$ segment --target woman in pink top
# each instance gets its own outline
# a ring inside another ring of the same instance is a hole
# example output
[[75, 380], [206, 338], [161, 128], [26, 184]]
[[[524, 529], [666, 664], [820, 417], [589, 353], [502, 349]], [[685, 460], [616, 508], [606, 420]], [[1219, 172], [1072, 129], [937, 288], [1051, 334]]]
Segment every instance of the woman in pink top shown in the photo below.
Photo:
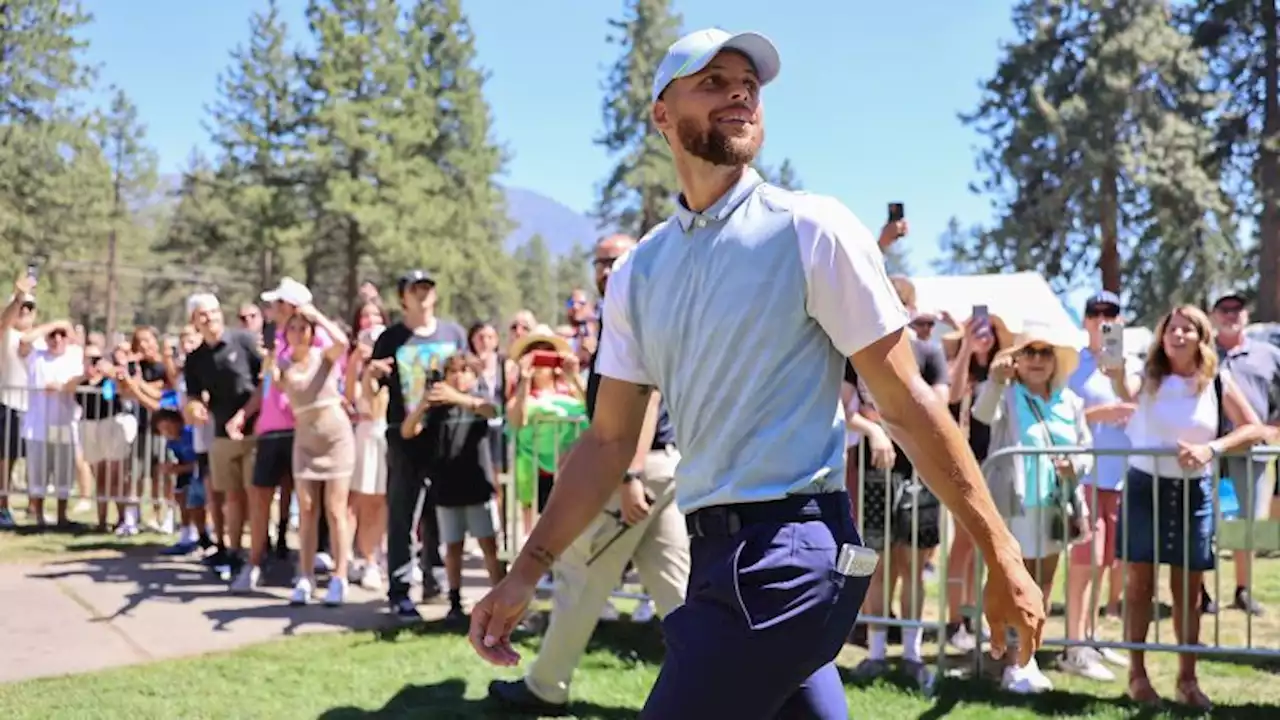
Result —
[[[269, 354], [265, 369], [271, 379], [287, 396], [295, 421], [292, 468], [300, 509], [299, 534], [300, 538], [299, 573], [291, 598], [291, 604], [308, 604], [314, 589], [314, 568], [318, 539], [318, 496], [324, 492], [324, 506], [333, 536], [335, 567], [324, 598], [327, 605], [339, 605], [345, 600], [348, 568], [347, 499], [355, 462], [354, 434], [339, 391], [337, 365], [349, 346], [346, 334], [311, 305], [298, 309], [285, 325], [288, 354], [278, 358]], [[320, 330], [332, 340], [325, 349], [313, 347], [313, 340]]]

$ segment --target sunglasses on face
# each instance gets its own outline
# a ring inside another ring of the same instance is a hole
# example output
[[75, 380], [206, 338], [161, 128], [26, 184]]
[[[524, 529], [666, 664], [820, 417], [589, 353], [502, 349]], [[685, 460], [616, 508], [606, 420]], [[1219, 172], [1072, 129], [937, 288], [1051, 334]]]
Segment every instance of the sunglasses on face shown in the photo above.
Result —
[[246, 322], [259, 316], [255, 313], [248, 313], [246, 314], [241, 314], [239, 317], [240, 320]]
[[932, 329], [935, 325], [935, 321], [929, 320], [913, 320], [910, 324], [913, 328], [928, 329]]
[[1225, 304], [1217, 307], [1215, 311], [1224, 314], [1237, 314], [1243, 312], [1244, 308], [1243, 305], [1229, 304]]
[[618, 259], [618, 257], [598, 257], [593, 260], [594, 265], [599, 268], [610, 268]]
[[515, 322], [510, 325], [510, 330], [526, 330], [526, 331], [530, 329], [529, 325], [519, 322]]
[[1030, 359], [1042, 359], [1047, 360], [1053, 358], [1055, 354], [1053, 348], [1047, 347], [1031, 347], [1022, 349], [1020, 356]]
[[1109, 320], [1114, 320], [1119, 316], [1119, 312], [1116, 308], [1108, 306], [1088, 308], [1086, 311], [1086, 317], [1091, 318], [1096, 318], [1100, 317]]

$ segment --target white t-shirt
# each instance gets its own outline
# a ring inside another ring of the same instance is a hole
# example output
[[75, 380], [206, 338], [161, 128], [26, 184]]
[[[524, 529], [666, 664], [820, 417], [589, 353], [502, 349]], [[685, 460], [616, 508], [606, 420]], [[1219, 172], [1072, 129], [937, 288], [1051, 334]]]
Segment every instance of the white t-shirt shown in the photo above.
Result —
[[64, 385], [83, 372], [83, 352], [69, 348], [60, 355], [54, 356], [47, 350], [33, 350], [27, 359], [28, 375], [28, 386], [32, 388], [27, 411], [23, 417], [22, 431], [24, 440], [72, 443], [75, 439], [74, 427], [78, 406], [72, 393], [42, 390], [52, 384]]
[[0, 404], [17, 411], [26, 411], [28, 404], [28, 368], [26, 362], [19, 354], [19, 347], [23, 333], [13, 328], [5, 328], [0, 343]]

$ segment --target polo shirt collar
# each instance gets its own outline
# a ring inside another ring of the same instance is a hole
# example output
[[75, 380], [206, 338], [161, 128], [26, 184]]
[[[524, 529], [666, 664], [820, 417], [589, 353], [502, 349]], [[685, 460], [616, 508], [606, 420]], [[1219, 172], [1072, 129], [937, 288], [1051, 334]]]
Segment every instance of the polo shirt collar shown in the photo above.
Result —
[[1224, 349], [1219, 345], [1217, 349], [1222, 357], [1234, 357], [1249, 353], [1251, 342], [1249, 338], [1245, 337], [1237, 346], [1229, 350]]
[[706, 210], [700, 213], [688, 209], [684, 204], [683, 195], [677, 198], [676, 218], [685, 232], [690, 231], [701, 218], [701, 226], [713, 222], [721, 222], [728, 218], [750, 195], [764, 180], [755, 169], [748, 167], [738, 182], [718, 200]]

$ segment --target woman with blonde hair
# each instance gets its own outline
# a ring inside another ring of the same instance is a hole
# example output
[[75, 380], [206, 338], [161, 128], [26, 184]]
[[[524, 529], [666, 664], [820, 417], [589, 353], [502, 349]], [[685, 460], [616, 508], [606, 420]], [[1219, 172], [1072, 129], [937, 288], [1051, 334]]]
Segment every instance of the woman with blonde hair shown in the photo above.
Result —
[[[286, 323], [285, 333], [289, 351], [278, 366], [275, 353], [268, 353], [264, 361], [265, 371], [287, 396], [296, 422], [291, 465], [300, 510], [299, 533], [299, 571], [290, 600], [291, 604], [304, 605], [310, 602], [314, 588], [314, 568], [319, 539], [318, 534], [319, 494], [324, 493], [324, 508], [333, 535], [338, 541], [333, 543], [335, 565], [324, 599], [325, 605], [336, 606], [345, 601], [348, 578], [348, 535], [348, 492], [355, 465], [355, 445], [353, 428], [342, 404], [342, 397], [338, 389], [338, 363], [349, 347], [347, 336], [338, 326], [309, 304], [298, 308]], [[318, 328], [331, 338], [331, 344], [322, 350], [312, 344]]]
[[[1198, 645], [1200, 633], [1200, 595], [1204, 573], [1214, 568], [1215, 511], [1212, 465], [1222, 454], [1238, 450], [1265, 439], [1265, 430], [1234, 381], [1225, 370], [1220, 371], [1209, 318], [1198, 308], [1182, 304], [1164, 315], [1159, 321], [1141, 380], [1127, 381], [1121, 366], [1104, 367], [1118, 396], [1137, 405], [1126, 429], [1134, 448], [1176, 448], [1177, 456], [1132, 455], [1125, 482], [1116, 533], [1118, 558], [1127, 564], [1124, 607], [1127, 642], [1144, 644], [1151, 620], [1157, 565], [1170, 565], [1174, 631], [1180, 645]], [[1176, 701], [1204, 710], [1211, 708], [1211, 702], [1198, 685], [1195, 653], [1180, 654], [1175, 691]], [[1158, 703], [1160, 699], [1150, 682], [1145, 663], [1145, 651], [1133, 650], [1131, 654], [1128, 695], [1141, 703]]]
[[[1082, 399], [1065, 385], [1080, 361], [1075, 345], [1045, 326], [1028, 322], [1011, 346], [997, 354], [990, 366], [990, 379], [981, 387], [972, 409], [973, 418], [990, 426], [990, 456], [1011, 447], [1050, 450], [1055, 447], [1088, 447], [1092, 442]], [[1021, 548], [1023, 563], [1036, 579], [1048, 604], [1059, 560], [1068, 542], [1086, 533], [1088, 525], [1082, 515], [1084, 504], [1083, 489], [1075, 481], [1091, 466], [1091, 456], [1041, 454], [1008, 454], [988, 463], [986, 479], [997, 506]], [[1053, 688], [1033, 658], [1026, 666], [1010, 665], [1004, 671], [1002, 686], [1016, 693], [1036, 693]]]

